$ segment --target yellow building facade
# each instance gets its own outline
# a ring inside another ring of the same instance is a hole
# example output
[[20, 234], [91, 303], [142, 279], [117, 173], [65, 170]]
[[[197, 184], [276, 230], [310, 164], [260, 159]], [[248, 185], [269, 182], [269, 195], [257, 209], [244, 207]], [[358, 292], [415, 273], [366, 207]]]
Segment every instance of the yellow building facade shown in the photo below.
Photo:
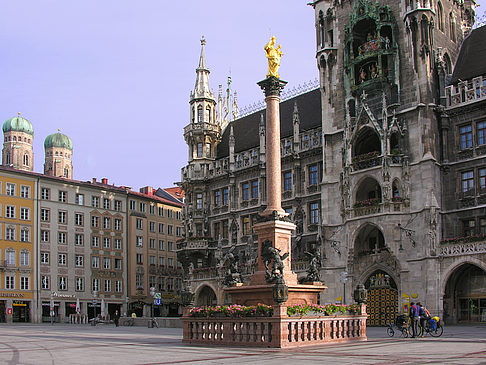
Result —
[[31, 322], [35, 315], [36, 306], [34, 293], [36, 289], [35, 274], [35, 245], [36, 235], [34, 222], [36, 218], [35, 206], [36, 186], [36, 178], [13, 170], [9, 172], [5, 171], [0, 175], [0, 322]]

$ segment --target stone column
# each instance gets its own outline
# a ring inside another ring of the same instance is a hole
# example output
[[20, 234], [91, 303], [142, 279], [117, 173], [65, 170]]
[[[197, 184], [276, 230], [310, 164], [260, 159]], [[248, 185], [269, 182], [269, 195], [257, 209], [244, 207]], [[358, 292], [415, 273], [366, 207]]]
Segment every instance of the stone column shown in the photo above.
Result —
[[279, 111], [280, 93], [287, 83], [273, 76], [259, 82], [258, 85], [264, 90], [266, 106], [266, 179], [267, 207], [262, 214], [264, 216], [271, 216], [275, 210], [278, 215], [284, 215], [284, 211], [281, 206], [281, 165], [280, 142], [280, 116]]

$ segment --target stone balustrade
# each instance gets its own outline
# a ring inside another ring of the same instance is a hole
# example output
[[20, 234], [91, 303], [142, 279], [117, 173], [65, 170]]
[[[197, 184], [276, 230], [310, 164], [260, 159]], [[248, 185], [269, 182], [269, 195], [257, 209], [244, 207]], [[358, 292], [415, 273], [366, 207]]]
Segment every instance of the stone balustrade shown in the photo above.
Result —
[[486, 77], [480, 76], [469, 80], [460, 82], [456, 85], [452, 85], [446, 88], [446, 95], [447, 107], [454, 107], [459, 106], [464, 104], [486, 99]]
[[183, 326], [183, 342], [194, 344], [234, 346], [235, 345], [253, 347], [270, 347], [279, 348], [342, 342], [357, 341], [366, 341], [366, 308], [363, 304], [359, 314], [355, 315], [331, 316], [302, 316], [290, 317], [286, 315], [287, 307], [283, 306], [274, 306], [274, 317], [246, 317], [242, 318], [220, 317], [189, 317], [187, 307], [182, 318]]
[[486, 241], [479, 241], [477, 242], [465, 243], [461, 243], [442, 245], [439, 248], [439, 256], [455, 256], [470, 255], [482, 253], [486, 253]]

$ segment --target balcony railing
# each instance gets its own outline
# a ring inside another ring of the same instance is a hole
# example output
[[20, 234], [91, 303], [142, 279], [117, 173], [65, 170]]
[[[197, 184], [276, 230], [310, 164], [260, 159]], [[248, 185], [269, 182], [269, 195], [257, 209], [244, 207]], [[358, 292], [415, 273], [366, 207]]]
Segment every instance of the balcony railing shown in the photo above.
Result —
[[473, 255], [477, 254], [486, 253], [486, 238], [483, 237], [483, 241], [469, 242], [467, 241], [472, 237], [464, 237], [461, 243], [461, 239], [446, 240], [442, 241], [439, 250], [439, 256], [454, 256]]
[[463, 81], [459, 82], [457, 85], [453, 85], [446, 88], [446, 99], [447, 107], [455, 107], [474, 102], [481, 100], [486, 100], [486, 77], [480, 76], [471, 80]]

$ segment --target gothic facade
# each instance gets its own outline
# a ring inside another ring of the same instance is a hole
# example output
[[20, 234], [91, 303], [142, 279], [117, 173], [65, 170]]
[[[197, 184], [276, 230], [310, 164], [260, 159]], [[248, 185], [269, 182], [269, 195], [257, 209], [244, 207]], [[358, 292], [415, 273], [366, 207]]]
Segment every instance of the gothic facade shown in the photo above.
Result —
[[[370, 324], [384, 324], [414, 301], [424, 302], [431, 312], [446, 316], [450, 322], [462, 320], [480, 321], [483, 309], [486, 317], [486, 292], [474, 283], [484, 283], [486, 266], [481, 242], [470, 248], [458, 239], [452, 242], [447, 238], [480, 235], [485, 218], [481, 218], [481, 181], [486, 180], [481, 171], [482, 124], [485, 71], [477, 67], [470, 78], [455, 76], [460, 70], [453, 68], [453, 60], [468, 58], [485, 43], [477, 40], [466, 55], [465, 47], [482, 28], [476, 30], [463, 42], [474, 24], [475, 1], [420, 1], [316, 0], [311, 4], [315, 10], [316, 42], [320, 87], [281, 102], [282, 205], [297, 226], [293, 239], [293, 269], [303, 277], [307, 266], [306, 253], [313, 247], [320, 247], [322, 260], [321, 277], [328, 288], [321, 298], [322, 302], [349, 301], [356, 286], [363, 283], [370, 291]], [[238, 251], [243, 279], [252, 272], [257, 240], [251, 226], [265, 206], [265, 146], [264, 111], [228, 120], [214, 113], [217, 103], [209, 91], [208, 71], [202, 54], [192, 101], [191, 120], [184, 133], [190, 152], [188, 165], [182, 169], [182, 183], [187, 195], [185, 210], [186, 238], [178, 244], [179, 255], [199, 304], [229, 301], [223, 290], [226, 250]], [[465, 118], [462, 102], [451, 104], [457, 97], [467, 100], [470, 119]], [[474, 194], [468, 190], [458, 195], [463, 186], [474, 186]], [[470, 283], [461, 291], [456, 289], [464, 282]], [[468, 91], [475, 99], [467, 99]]]

